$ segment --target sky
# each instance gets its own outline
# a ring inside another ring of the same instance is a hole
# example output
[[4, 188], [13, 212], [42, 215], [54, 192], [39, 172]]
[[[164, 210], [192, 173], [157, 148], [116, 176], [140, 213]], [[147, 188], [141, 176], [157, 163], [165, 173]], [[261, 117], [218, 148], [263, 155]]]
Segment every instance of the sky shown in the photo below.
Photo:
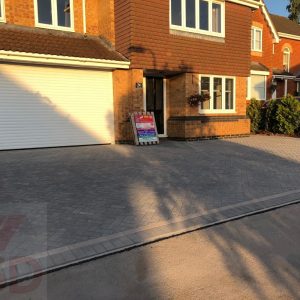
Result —
[[268, 8], [269, 12], [275, 14], [279, 15], [288, 16], [288, 11], [287, 13], [286, 6], [289, 4], [289, 0], [265, 0], [265, 2]]

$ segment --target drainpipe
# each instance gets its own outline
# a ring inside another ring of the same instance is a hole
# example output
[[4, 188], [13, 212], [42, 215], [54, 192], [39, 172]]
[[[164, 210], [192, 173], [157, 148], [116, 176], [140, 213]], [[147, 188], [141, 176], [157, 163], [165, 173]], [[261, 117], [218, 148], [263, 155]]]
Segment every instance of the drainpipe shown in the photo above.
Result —
[[285, 81], [284, 90], [284, 94], [286, 98], [287, 95], [287, 86], [288, 88], [287, 83], [287, 79], [283, 80]]
[[87, 31], [86, 20], [86, 0], [82, 0], [82, 5], [83, 21], [83, 29], [85, 35]]

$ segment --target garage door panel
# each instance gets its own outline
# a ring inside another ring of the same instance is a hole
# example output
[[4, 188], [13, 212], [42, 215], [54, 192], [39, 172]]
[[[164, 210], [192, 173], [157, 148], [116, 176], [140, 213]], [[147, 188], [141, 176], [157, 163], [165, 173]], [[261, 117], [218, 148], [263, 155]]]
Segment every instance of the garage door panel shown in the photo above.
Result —
[[38, 67], [2, 64], [0, 68], [0, 149], [63, 146], [97, 144], [106, 144], [113, 142], [113, 105], [112, 72], [42, 67]]

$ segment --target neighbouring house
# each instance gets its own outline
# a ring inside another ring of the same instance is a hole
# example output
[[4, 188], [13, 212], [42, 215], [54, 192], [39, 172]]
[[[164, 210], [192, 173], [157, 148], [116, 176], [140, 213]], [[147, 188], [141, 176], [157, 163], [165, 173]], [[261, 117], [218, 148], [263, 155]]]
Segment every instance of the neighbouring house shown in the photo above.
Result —
[[[157, 0], [148, 1], [134, 0], [0, 0], [0, 149], [11, 149], [100, 144], [130, 142], [134, 140], [128, 114], [143, 110], [155, 112], [158, 130], [161, 136], [183, 140], [213, 137], [248, 135], [250, 131], [250, 122], [246, 116], [247, 81], [250, 73], [251, 63], [250, 55], [252, 14], [261, 4], [260, 0]], [[204, 102], [198, 107], [191, 107], [188, 103], [189, 96], [202, 92], [210, 95], [210, 100]]]
[[300, 79], [300, 25], [284, 17], [270, 14], [264, 4], [260, 8], [252, 12], [251, 47], [251, 74], [248, 80], [248, 91], [247, 100], [253, 98], [264, 101], [273, 98], [282, 98], [288, 94], [297, 95], [300, 91], [300, 87], [299, 83]]
[[271, 15], [272, 20], [280, 38], [280, 42], [275, 45], [274, 56], [274, 62], [273, 69], [274, 79], [276, 83], [276, 87], [274, 90], [274, 97], [282, 97], [287, 94], [295, 95], [300, 96], [300, 25], [284, 17], [275, 15]]

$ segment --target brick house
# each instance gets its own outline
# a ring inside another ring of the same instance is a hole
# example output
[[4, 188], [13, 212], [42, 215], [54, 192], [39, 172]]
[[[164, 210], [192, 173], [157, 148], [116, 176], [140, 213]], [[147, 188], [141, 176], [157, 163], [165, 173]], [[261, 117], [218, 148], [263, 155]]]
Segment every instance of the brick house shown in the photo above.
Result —
[[122, 69], [129, 70], [129, 60], [114, 49], [113, 1], [96, 0], [0, 0], [0, 149], [12, 149], [100, 144], [114, 143], [114, 113], [113, 72]]
[[259, 100], [267, 100], [273, 98], [280, 98], [288, 94], [297, 95], [299, 91], [299, 78], [296, 77], [300, 75], [300, 25], [297, 24], [284, 17], [270, 14], [264, 4], [260, 8], [252, 12], [251, 49], [251, 74], [248, 80], [248, 94], [247, 99], [255, 98]]
[[[131, 142], [133, 138], [128, 116], [131, 112], [145, 110], [155, 112], [159, 132], [162, 136], [179, 139], [191, 139], [207, 137], [243, 135], [249, 134], [250, 126], [246, 113], [247, 80], [249, 76], [251, 63], [250, 54], [252, 12], [260, 7], [260, 0], [156, 0], [150, 1], [126, 0], [0, 0], [0, 121], [0, 149], [10, 149], [99, 144], [118, 142]], [[212, 98], [198, 107], [190, 107], [187, 101], [189, 96], [201, 92], [209, 93]]]
[[[159, 133], [163, 136], [176, 139], [191, 139], [220, 136], [246, 135], [250, 132], [249, 121], [246, 117], [246, 85], [250, 72], [250, 51], [252, 11], [258, 8], [260, 1], [222, 1], [203, 0], [199, 1], [179, 0], [154, 0], [150, 2], [135, 0], [115, 0], [116, 36], [115, 40], [116, 50], [120, 52], [130, 60], [132, 73], [127, 82], [123, 81], [125, 71], [120, 71], [118, 84], [130, 85], [130, 83], [143, 82], [143, 90], [136, 90], [132, 83], [130, 94], [125, 87], [116, 100], [116, 111], [119, 115], [116, 133], [117, 141], [130, 140], [131, 132], [127, 117], [129, 109], [138, 110], [146, 110], [155, 112]], [[208, 92], [211, 96], [211, 100], [205, 102], [199, 107], [190, 107], [187, 100], [190, 95], [201, 92]], [[127, 99], [128, 93], [131, 99]]]

